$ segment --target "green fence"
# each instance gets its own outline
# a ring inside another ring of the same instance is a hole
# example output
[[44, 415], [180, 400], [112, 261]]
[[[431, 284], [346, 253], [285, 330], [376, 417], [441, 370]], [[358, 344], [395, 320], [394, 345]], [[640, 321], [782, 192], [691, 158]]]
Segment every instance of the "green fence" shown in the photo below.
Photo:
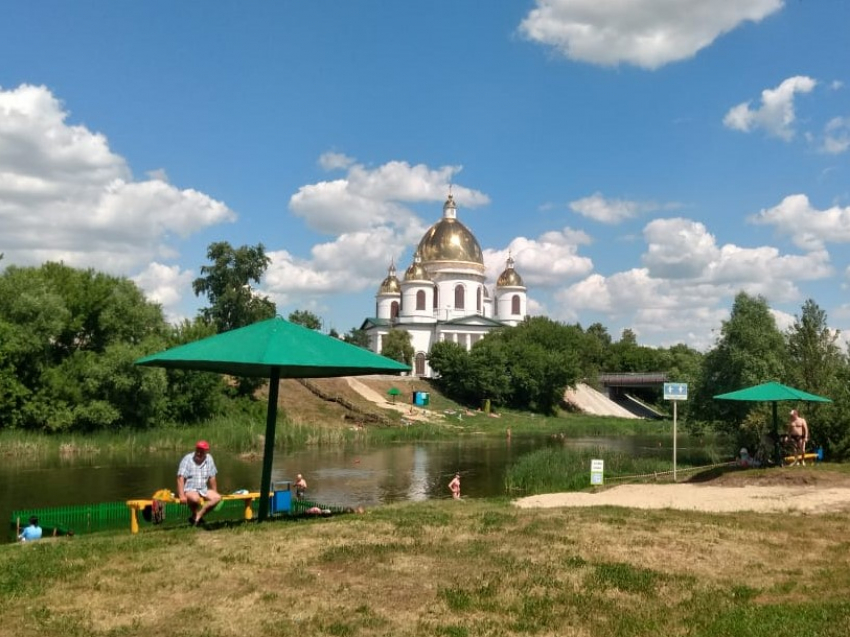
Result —
[[[14, 511], [10, 521], [10, 540], [16, 540], [16, 529], [26, 527], [31, 516], [37, 516], [45, 537], [76, 534], [84, 534], [108, 530], [123, 530], [130, 531], [130, 510], [124, 502], [113, 502], [85, 505], [76, 505]], [[207, 522], [244, 519], [244, 502], [240, 500], [226, 500], [204, 517]], [[186, 505], [177, 503], [166, 503], [165, 514], [160, 526], [168, 527], [187, 524], [190, 512]], [[309, 508], [316, 507], [334, 514], [344, 513], [345, 509], [341, 507], [321, 504], [305, 500], [301, 501], [293, 499], [291, 511], [274, 517], [300, 516]], [[148, 512], [140, 512], [138, 516], [140, 531], [157, 526], [151, 520]], [[255, 517], [258, 507], [256, 500], [253, 505]]]

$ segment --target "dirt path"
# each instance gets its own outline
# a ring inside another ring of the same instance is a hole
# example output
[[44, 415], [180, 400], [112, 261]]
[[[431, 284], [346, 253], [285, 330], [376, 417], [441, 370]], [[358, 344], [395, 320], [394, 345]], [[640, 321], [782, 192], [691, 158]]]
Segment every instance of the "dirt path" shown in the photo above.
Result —
[[411, 414], [411, 405], [404, 403], [396, 403], [390, 402], [387, 398], [354, 377], [345, 377], [350, 387], [364, 398], [385, 409], [393, 410], [404, 414], [407, 419], [412, 420], [424, 421], [429, 419], [426, 413], [419, 409], [414, 409]]

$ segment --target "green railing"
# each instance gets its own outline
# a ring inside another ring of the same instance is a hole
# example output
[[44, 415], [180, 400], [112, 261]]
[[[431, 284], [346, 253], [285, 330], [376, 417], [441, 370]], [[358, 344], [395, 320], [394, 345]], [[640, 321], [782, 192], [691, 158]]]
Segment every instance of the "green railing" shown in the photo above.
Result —
[[[9, 540], [16, 540], [16, 528], [28, 526], [30, 516], [37, 516], [45, 536], [83, 534], [109, 530], [130, 530], [130, 511], [125, 502], [113, 502], [85, 505], [76, 505], [14, 511], [10, 521]], [[209, 522], [232, 520], [242, 520], [244, 515], [244, 502], [237, 500], [224, 500], [216, 510], [212, 510], [204, 518]], [[186, 525], [190, 514], [187, 505], [175, 503], [165, 503], [165, 516], [160, 525], [164, 527]], [[310, 501], [293, 499], [291, 511], [273, 517], [300, 516], [314, 506], [337, 515], [346, 511], [343, 507], [325, 505]], [[151, 528], [155, 526], [148, 515], [143, 512], [138, 517], [140, 529]], [[256, 517], [257, 502], [254, 507]]]

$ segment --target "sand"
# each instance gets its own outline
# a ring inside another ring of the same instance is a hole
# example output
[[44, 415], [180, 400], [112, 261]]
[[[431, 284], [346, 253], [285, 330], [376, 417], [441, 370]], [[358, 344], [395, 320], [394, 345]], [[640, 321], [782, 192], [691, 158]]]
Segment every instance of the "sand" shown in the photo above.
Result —
[[734, 486], [711, 486], [699, 484], [680, 483], [676, 484], [630, 484], [601, 489], [594, 492], [579, 492], [544, 494], [522, 498], [513, 503], [520, 508], [582, 507], [593, 506], [616, 506], [646, 509], [672, 509], [711, 512], [740, 512], [745, 511], [786, 513], [790, 512], [816, 514], [850, 510], [850, 487], [798, 486], [768, 486], [756, 485]]

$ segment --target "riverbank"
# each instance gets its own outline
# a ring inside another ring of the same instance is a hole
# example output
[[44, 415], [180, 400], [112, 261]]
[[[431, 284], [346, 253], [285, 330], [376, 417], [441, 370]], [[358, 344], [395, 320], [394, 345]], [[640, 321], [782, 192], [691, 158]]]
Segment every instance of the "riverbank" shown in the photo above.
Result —
[[[0, 548], [0, 600], [4, 631], [19, 637], [62, 635], [214, 635], [224, 637], [248, 634], [455, 636], [492, 635], [594, 635], [600, 637], [676, 634], [717, 637], [735, 634], [781, 637], [804, 634], [839, 637], [850, 629], [850, 568], [845, 553], [849, 512], [823, 510], [820, 515], [753, 512], [745, 514], [612, 507], [520, 509], [505, 500], [464, 500], [383, 506], [361, 515], [286, 523], [242, 524], [203, 531], [187, 528], [146, 533], [82, 536]], [[201, 563], [205, 578], [195, 577]]]
[[[434, 386], [423, 380], [379, 376], [358, 378], [353, 384], [344, 378], [310, 380], [306, 385], [294, 380], [281, 380], [276, 446], [279, 450], [358, 444], [378, 445], [399, 442], [448, 440], [471, 436], [506, 438], [513, 436], [594, 437], [669, 433], [673, 427], [670, 421], [642, 421], [566, 412], [551, 416], [505, 410], [495, 413], [469, 409], [442, 396]], [[256, 400], [231, 400], [220, 415], [201, 423], [137, 430], [129, 428], [106, 432], [34, 434], [18, 431], [0, 431], [0, 456], [29, 457], [53, 453], [68, 456], [129, 451], [174, 452], [189, 448], [200, 438], [209, 440], [218, 448], [249, 457], [262, 455], [265, 437], [266, 393], [265, 389], [259, 392]], [[412, 391], [428, 391], [429, 405], [410, 405]], [[394, 388], [400, 392], [397, 397], [389, 392]]]

